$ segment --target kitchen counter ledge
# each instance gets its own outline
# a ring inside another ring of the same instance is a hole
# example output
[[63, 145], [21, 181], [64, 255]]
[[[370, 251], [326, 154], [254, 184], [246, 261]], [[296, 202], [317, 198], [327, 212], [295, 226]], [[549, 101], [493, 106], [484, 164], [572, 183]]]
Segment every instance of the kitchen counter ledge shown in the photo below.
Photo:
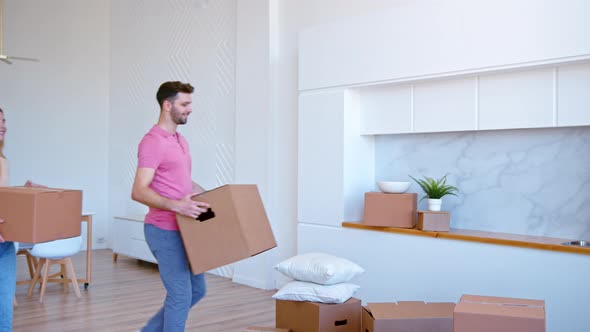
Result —
[[572, 240], [539, 236], [534, 236], [504, 233], [483, 231], [460, 229], [456, 229], [452, 228], [449, 232], [425, 231], [414, 229], [409, 229], [389, 227], [368, 226], [358, 222], [342, 222], [343, 227], [385, 232], [395, 233], [416, 236], [422, 236], [454, 240], [476, 242], [498, 245], [521, 247], [533, 249], [555, 251], [579, 254], [590, 255], [590, 247], [580, 247], [565, 245], [561, 244]]

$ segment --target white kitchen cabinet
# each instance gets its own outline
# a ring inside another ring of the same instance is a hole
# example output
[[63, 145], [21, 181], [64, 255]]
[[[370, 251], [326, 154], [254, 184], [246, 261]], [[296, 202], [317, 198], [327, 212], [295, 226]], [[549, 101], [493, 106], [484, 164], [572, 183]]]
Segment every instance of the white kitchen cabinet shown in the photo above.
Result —
[[412, 89], [411, 85], [393, 85], [381, 85], [359, 88], [361, 127], [361, 134], [368, 135], [396, 133], [410, 133], [413, 131], [412, 108]]
[[571, 126], [590, 125], [590, 63], [578, 64], [560, 67], [557, 75], [558, 79], [557, 92], [558, 113], [557, 126]]
[[392, 81], [422, 79], [487, 71], [492, 69], [525, 67], [535, 64], [550, 64], [590, 54], [590, 21], [587, 17], [590, 10], [590, 0], [557, 0], [543, 1], [540, 8], [538, 0], [527, 0], [513, 1], [508, 0], [486, 1], [447, 0], [443, 1], [393, 1], [390, 9], [306, 28], [299, 32], [299, 91]]
[[481, 76], [479, 82], [479, 129], [507, 129], [554, 127], [554, 77], [552, 68], [545, 69]]
[[[590, 125], [590, 42], [587, 33], [590, 22], [583, 13], [588, 12], [590, 2], [581, 0], [551, 1], [544, 3], [545, 9], [526, 16], [521, 14], [536, 4], [535, 0], [525, 0], [514, 6], [513, 2], [502, 0], [508, 7], [492, 3], [456, 1], [420, 1], [393, 7], [381, 12], [303, 29], [299, 35], [299, 90], [301, 94], [330, 93], [336, 89], [359, 92], [361, 135], [370, 135], [534, 128]], [[341, 108], [357, 106], [346, 104]]]
[[[361, 135], [370, 135], [463, 131], [561, 127], [570, 126], [590, 126], [590, 61], [580, 63], [495, 73], [488, 73], [456, 78], [452, 77], [412, 82], [381, 84], [350, 88], [349, 91], [358, 91], [360, 113]], [[355, 107], [355, 104], [346, 104], [341, 107]], [[321, 94], [324, 89], [312, 93]]]
[[435, 132], [476, 130], [476, 77], [453, 79], [421, 83], [414, 86], [414, 132]]
[[138, 259], [149, 262], [157, 263], [148, 246], [144, 236], [144, 216], [121, 216], [117, 217], [114, 217], [113, 234], [113, 252], [116, 261], [116, 256], [120, 254]]

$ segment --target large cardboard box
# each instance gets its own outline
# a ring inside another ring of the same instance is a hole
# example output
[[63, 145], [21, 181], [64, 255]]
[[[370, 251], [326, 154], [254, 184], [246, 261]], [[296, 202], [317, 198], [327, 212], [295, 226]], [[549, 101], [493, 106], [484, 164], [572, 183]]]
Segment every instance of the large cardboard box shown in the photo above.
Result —
[[450, 213], [445, 211], [418, 211], [418, 218], [417, 229], [427, 231], [437, 231], [448, 232], [450, 229]]
[[262, 327], [252, 326], [254, 327], [249, 327], [244, 330], [243, 332], [292, 332], [288, 329], [276, 328], [266, 327]]
[[365, 195], [365, 204], [363, 224], [373, 226], [408, 228], [415, 228], [417, 221], [417, 193], [408, 193], [396, 194], [376, 192], [367, 192]]
[[190, 263], [191, 269], [194, 275], [259, 254], [277, 246], [260, 196], [256, 185], [225, 185], [192, 197], [193, 200], [209, 203], [211, 211], [204, 214], [197, 220], [183, 216], [177, 214], [177, 219], [186, 252]]
[[455, 305], [454, 303], [430, 303], [407, 301], [402, 302], [386, 303], [370, 303], [365, 307], [363, 307], [362, 320], [362, 332], [387, 332], [391, 331], [402, 332], [453, 332], [453, 312]]
[[76, 190], [45, 188], [15, 187], [0, 187], [0, 217], [6, 221], [0, 225], [0, 232], [5, 240], [29, 243], [37, 243], [77, 236], [81, 235], [82, 205], [82, 191]]
[[282, 300], [276, 300], [276, 326], [280, 328], [285, 328], [289, 329], [293, 332], [359, 332], [361, 325], [361, 301], [355, 298], [351, 298], [342, 304], [328, 304], [313, 302], [306, 302]]
[[545, 332], [545, 306], [543, 300], [536, 300], [483, 296], [463, 295], [454, 310], [454, 332], [470, 332], [474, 331], [483, 332]]

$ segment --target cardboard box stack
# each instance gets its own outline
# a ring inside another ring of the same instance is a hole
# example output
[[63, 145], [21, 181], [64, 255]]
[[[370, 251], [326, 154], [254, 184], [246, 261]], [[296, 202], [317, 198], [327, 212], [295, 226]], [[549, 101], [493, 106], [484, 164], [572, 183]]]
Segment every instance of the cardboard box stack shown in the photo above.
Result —
[[192, 197], [194, 201], [210, 203], [210, 211], [201, 215], [197, 220], [183, 216], [177, 214], [177, 220], [192, 272], [197, 274], [256, 255], [275, 247], [276, 243], [261, 199], [256, 185], [225, 185]]
[[361, 301], [352, 297], [360, 286], [348, 282], [353, 278], [365, 271], [360, 266], [346, 259], [323, 253], [307, 253], [290, 258], [276, 265], [274, 269], [295, 280], [280, 288], [273, 296], [276, 300], [276, 327], [289, 329], [293, 332], [313, 332], [326, 331], [359, 332], [361, 324]]
[[365, 197], [363, 224], [371, 226], [410, 228], [415, 228], [417, 221], [417, 193], [396, 193], [366, 192]]

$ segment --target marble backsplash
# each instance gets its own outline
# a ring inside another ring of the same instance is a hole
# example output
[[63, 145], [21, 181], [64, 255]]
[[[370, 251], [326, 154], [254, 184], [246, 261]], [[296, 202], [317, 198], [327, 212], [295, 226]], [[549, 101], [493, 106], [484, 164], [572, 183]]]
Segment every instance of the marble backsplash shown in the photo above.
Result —
[[[590, 240], [590, 127], [563, 128], [509, 130], [395, 135], [376, 136], [375, 145], [376, 180], [403, 181], [412, 181], [409, 192], [417, 192], [420, 198], [424, 195], [420, 188], [408, 175], [418, 178], [423, 176], [438, 177], [448, 173], [448, 183], [459, 187], [459, 197], [444, 196], [442, 210], [451, 212], [451, 227], [523, 234]], [[428, 203], [424, 200], [419, 203], [419, 209], [426, 209]]]

